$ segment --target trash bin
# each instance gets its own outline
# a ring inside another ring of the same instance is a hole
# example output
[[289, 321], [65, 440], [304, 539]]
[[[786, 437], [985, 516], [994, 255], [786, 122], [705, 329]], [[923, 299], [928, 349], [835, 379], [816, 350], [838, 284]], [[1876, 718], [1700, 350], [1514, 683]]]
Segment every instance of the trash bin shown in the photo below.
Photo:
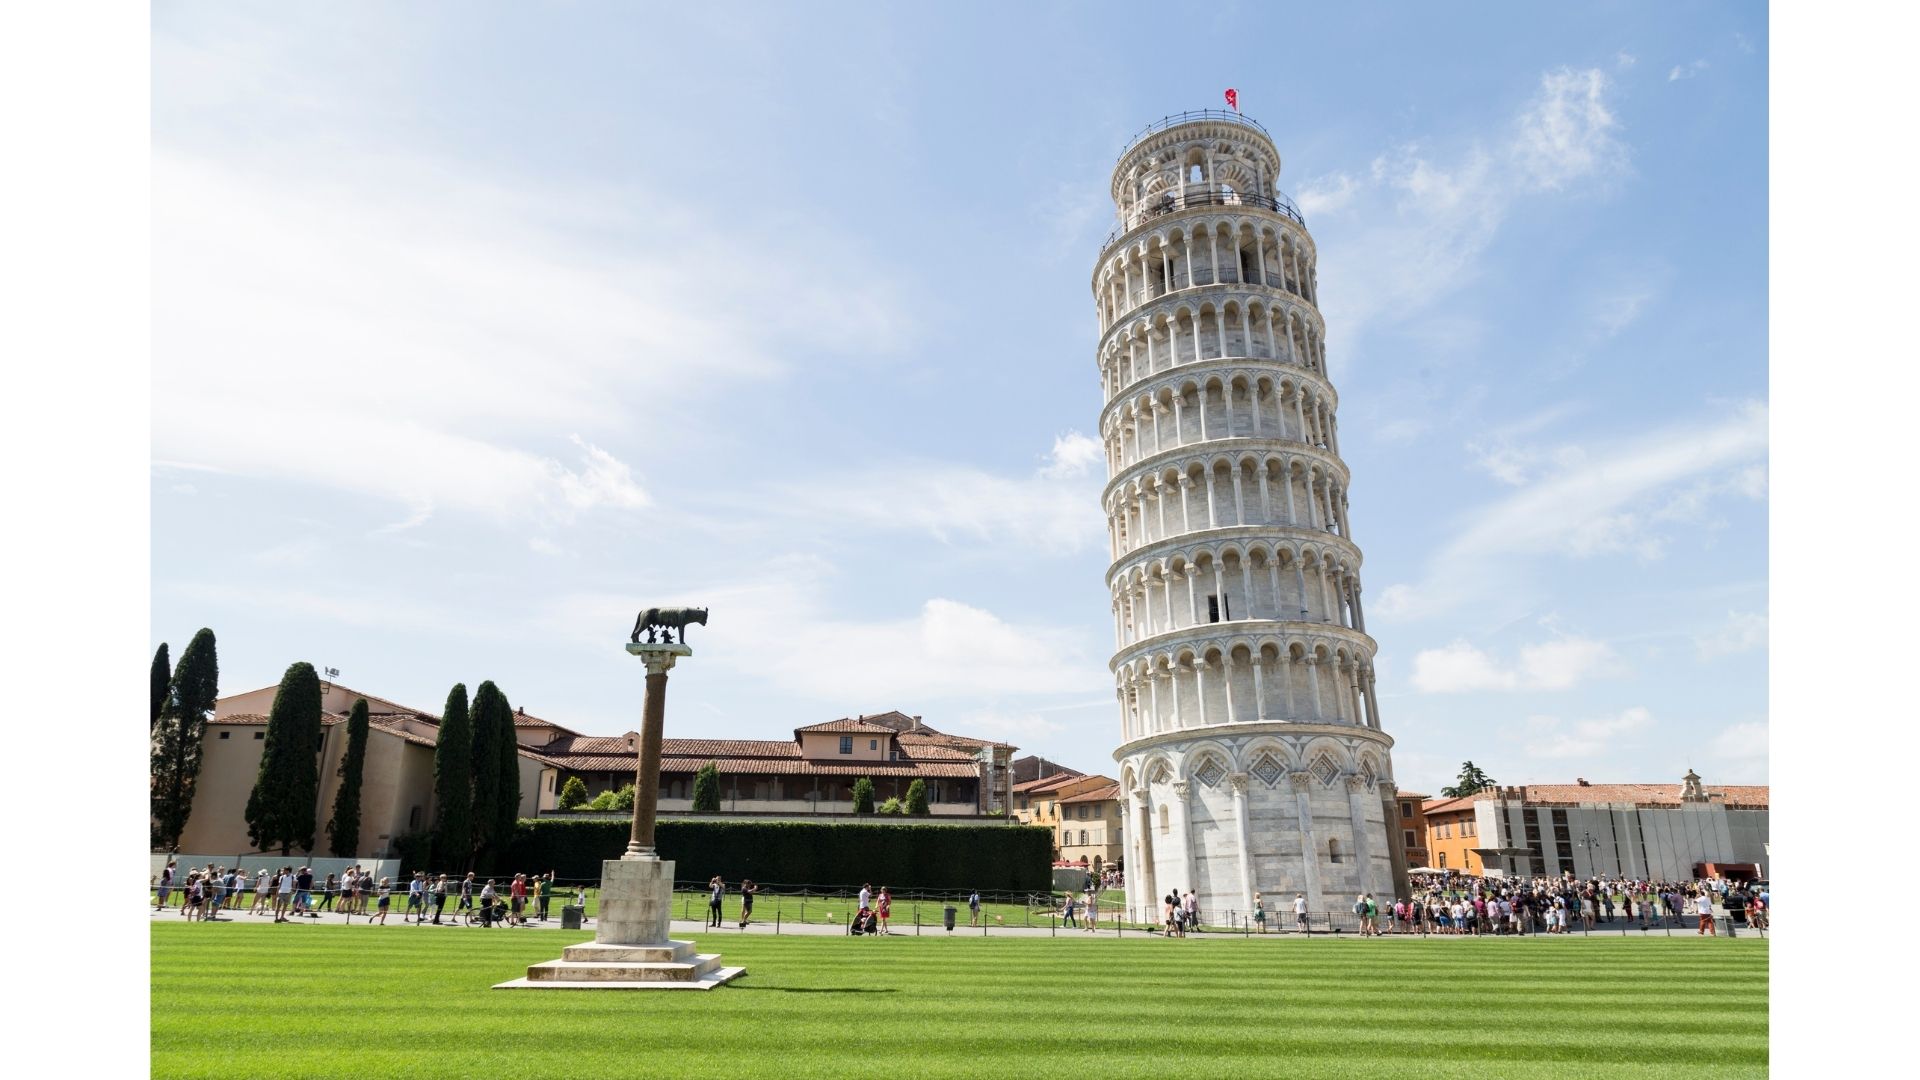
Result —
[[561, 914], [561, 928], [568, 930], [578, 930], [582, 928], [584, 916], [584, 906], [567, 905], [562, 907]]
[[953, 931], [956, 926], [957, 914], [957, 908], [953, 905], [945, 905], [943, 912], [943, 921], [945, 929], [949, 932]]

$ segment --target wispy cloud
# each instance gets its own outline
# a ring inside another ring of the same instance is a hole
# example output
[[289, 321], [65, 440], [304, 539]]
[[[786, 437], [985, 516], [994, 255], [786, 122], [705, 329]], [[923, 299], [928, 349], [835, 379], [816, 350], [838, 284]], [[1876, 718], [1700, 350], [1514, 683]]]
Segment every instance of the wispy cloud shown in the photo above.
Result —
[[1485, 691], [1564, 690], [1590, 679], [1620, 672], [1620, 659], [1606, 643], [1574, 636], [1521, 647], [1516, 661], [1503, 662], [1465, 640], [1457, 640], [1444, 647], [1420, 651], [1414, 659], [1413, 683], [1422, 693], [1443, 694]]
[[1652, 726], [1652, 715], [1646, 707], [1634, 706], [1612, 715], [1568, 723], [1552, 716], [1532, 716], [1527, 719], [1529, 737], [1525, 750], [1530, 757], [1552, 759], [1594, 757]]
[[1721, 760], [1740, 763], [1765, 762], [1769, 756], [1770, 724], [1766, 721], [1733, 723], [1716, 735], [1710, 746], [1710, 752]]
[[1729, 611], [1725, 621], [1711, 632], [1695, 635], [1694, 640], [1700, 658], [1704, 660], [1741, 653], [1767, 646], [1770, 620], [1765, 612]]
[[1667, 541], [1662, 528], [1696, 491], [1702, 499], [1716, 494], [1763, 495], [1764, 487], [1751, 476], [1767, 453], [1768, 409], [1759, 402], [1740, 404], [1733, 413], [1699, 425], [1665, 430], [1640, 439], [1564, 453], [1557, 471], [1526, 483], [1505, 499], [1474, 508], [1464, 515], [1462, 528], [1438, 550], [1422, 583], [1388, 585], [1376, 610], [1388, 618], [1425, 617], [1454, 610], [1493, 583], [1477, 575], [1475, 567], [1490, 574], [1503, 556], [1555, 556], [1579, 558], [1625, 552], [1651, 559], [1660, 557]]
[[1630, 153], [1620, 138], [1621, 126], [1609, 103], [1610, 79], [1599, 69], [1562, 69], [1542, 73], [1535, 94], [1521, 107], [1508, 128], [1448, 149], [1417, 140], [1400, 144], [1375, 157], [1365, 172], [1333, 171], [1304, 183], [1297, 193], [1304, 212], [1354, 223], [1354, 231], [1323, 252], [1323, 277], [1330, 285], [1322, 303], [1330, 322], [1356, 338], [1373, 319], [1401, 324], [1424, 318], [1449, 295], [1474, 281], [1483, 254], [1518, 200], [1611, 181], [1626, 172]]
[[1687, 64], [1674, 66], [1668, 73], [1668, 82], [1694, 78], [1710, 66], [1708, 61], [1704, 59], [1697, 59]]

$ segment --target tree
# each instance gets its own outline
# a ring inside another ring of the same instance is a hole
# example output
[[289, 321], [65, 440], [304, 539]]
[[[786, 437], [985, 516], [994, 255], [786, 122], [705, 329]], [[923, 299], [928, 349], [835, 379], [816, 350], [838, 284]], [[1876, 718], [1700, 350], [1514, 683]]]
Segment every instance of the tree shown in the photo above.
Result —
[[215, 636], [210, 629], [202, 628], [190, 641], [166, 689], [159, 719], [150, 730], [150, 804], [153, 846], [170, 851], [175, 850], [190, 814], [201, 763], [206, 722], [218, 695], [218, 668]]
[[311, 663], [297, 662], [286, 669], [271, 707], [260, 768], [245, 809], [250, 839], [259, 851], [278, 848], [283, 857], [297, 846], [304, 852], [314, 849], [318, 787], [318, 755], [321, 740], [322, 692], [317, 674]]
[[337, 790], [331, 817], [327, 825], [331, 853], [336, 857], [353, 858], [359, 846], [359, 837], [362, 777], [370, 723], [368, 702], [362, 697], [353, 704], [348, 721], [347, 745], [337, 773], [341, 780]]
[[907, 791], [905, 802], [905, 813], [910, 816], [929, 816], [930, 810], [926, 785], [924, 779], [916, 778], [911, 782]]
[[150, 670], [151, 709], [150, 714], [150, 735], [157, 726], [168, 696], [171, 680], [170, 664], [167, 643], [162, 642], [155, 653]]
[[854, 814], [871, 814], [875, 813], [874, 794], [874, 788], [870, 778], [862, 777], [855, 782], [852, 788], [853, 810]]
[[472, 703], [472, 853], [487, 867], [505, 848], [516, 828], [519, 796], [518, 754], [512, 709], [505, 695], [489, 680], [477, 687]]
[[460, 873], [470, 868], [473, 846], [471, 813], [473, 796], [472, 765], [473, 731], [469, 715], [467, 690], [463, 684], [456, 684], [450, 691], [443, 712], [436, 742], [434, 788], [437, 816], [432, 851], [446, 868]]
[[891, 797], [879, 805], [877, 812], [880, 816], [899, 816], [905, 813], [904, 807], [898, 798]]
[[721, 808], [721, 804], [717, 762], [711, 761], [698, 770], [694, 780], [691, 809], [696, 812], [718, 812]]
[[1441, 796], [1449, 798], [1458, 798], [1472, 795], [1482, 790], [1497, 786], [1497, 782], [1468, 760], [1464, 762], [1458, 777], [1458, 784], [1441, 789]]
[[585, 785], [579, 776], [569, 777], [562, 787], [557, 803], [559, 810], [573, 810], [588, 802]]

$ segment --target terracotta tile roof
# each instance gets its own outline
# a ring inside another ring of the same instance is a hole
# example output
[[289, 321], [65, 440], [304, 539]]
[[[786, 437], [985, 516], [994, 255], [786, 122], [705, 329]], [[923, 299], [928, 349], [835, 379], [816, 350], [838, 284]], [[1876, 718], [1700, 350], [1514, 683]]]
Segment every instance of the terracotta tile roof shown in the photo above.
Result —
[[1118, 783], [1116, 781], [1105, 786], [1083, 793], [1065, 797], [1059, 800], [1061, 804], [1085, 803], [1116, 800], [1120, 797]]
[[[269, 722], [269, 717], [259, 714], [232, 714], [225, 716], [210, 718], [207, 724], [214, 725], [266, 726]], [[346, 717], [340, 715], [323, 713], [321, 718], [322, 726], [328, 726], [345, 721]]]
[[1017, 794], [1032, 794], [1039, 793], [1087, 778], [1081, 774], [1057, 774], [1014, 785], [1012, 791]]
[[932, 730], [923, 726], [919, 731], [903, 732], [898, 736], [901, 743], [925, 743], [967, 748], [976, 750], [985, 746], [1003, 747], [1009, 750], [1016, 749], [1011, 744], [989, 740], [970, 738], [948, 734]]
[[[1464, 808], [1472, 803], [1517, 796], [1530, 804], [1565, 804], [1623, 803], [1651, 807], [1681, 807], [1678, 781], [1658, 784], [1605, 784], [1527, 785], [1489, 789], [1464, 798], [1426, 800], [1426, 813]], [[1702, 785], [1714, 804], [1743, 807], [1764, 808], [1769, 806], [1769, 785]]]
[[[876, 761], [837, 763], [808, 760], [766, 759], [718, 759], [716, 763], [719, 774], [758, 775], [804, 775], [886, 778], [971, 778], [978, 775], [972, 765], [946, 762]], [[692, 773], [704, 766], [709, 758], [662, 758], [662, 773]]]
[[881, 724], [871, 723], [863, 719], [843, 718], [822, 723], [795, 728], [796, 737], [803, 732], [852, 732], [872, 734], [896, 734], [895, 729]]
[[663, 757], [685, 756], [707, 758], [797, 758], [801, 756], [799, 746], [788, 740], [664, 739], [662, 746]]

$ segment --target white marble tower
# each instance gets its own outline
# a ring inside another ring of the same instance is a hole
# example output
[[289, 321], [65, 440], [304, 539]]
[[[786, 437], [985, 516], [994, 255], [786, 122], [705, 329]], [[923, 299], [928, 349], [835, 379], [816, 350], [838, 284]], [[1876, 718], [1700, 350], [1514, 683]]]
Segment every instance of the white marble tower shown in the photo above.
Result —
[[1294, 894], [1304, 892], [1313, 911], [1347, 910], [1356, 894], [1406, 895], [1406, 868], [1389, 753], [1393, 741], [1381, 731], [1360, 594], [1361, 552], [1353, 541], [1347, 506], [1348, 470], [1339, 455], [1336, 393], [1326, 373], [1323, 321], [1316, 307], [1316, 248], [1299, 213], [1276, 188], [1282, 160], [1265, 129], [1238, 113], [1210, 111], [1168, 117], [1135, 137], [1114, 167], [1111, 189], [1120, 223], [1101, 251], [1091, 282], [1101, 330], [1097, 355], [1105, 402], [1099, 421], [1111, 477], [1103, 495], [1114, 557], [1107, 576], [1113, 603], [1122, 741], [1115, 753], [1127, 806], [1125, 867], [1131, 916], [1157, 922], [1157, 899], [1172, 889], [1196, 891], [1205, 921], [1243, 916], [1259, 891], [1270, 915], [1291, 925]]

